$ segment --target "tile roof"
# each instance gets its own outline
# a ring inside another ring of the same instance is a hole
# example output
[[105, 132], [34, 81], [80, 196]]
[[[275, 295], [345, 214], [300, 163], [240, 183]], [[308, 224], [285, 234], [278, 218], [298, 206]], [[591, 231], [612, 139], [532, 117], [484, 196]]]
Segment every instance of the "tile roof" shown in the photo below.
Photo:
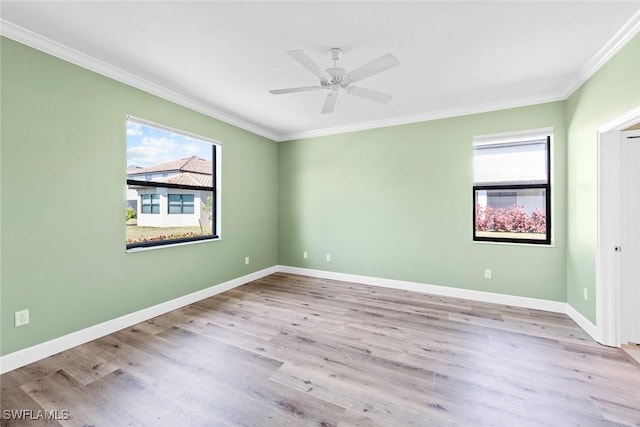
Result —
[[155, 179], [154, 181], [171, 183], [174, 184], [189, 185], [198, 186], [211, 187], [213, 183], [212, 176], [211, 174], [206, 175], [206, 174], [186, 172], [171, 176], [167, 178], [163, 178]]
[[213, 165], [212, 161], [206, 160], [196, 156], [192, 156], [187, 158], [169, 161], [167, 162], [145, 168], [127, 169], [128, 174], [136, 173], [134, 174], [153, 173], [171, 171], [192, 172], [202, 174], [211, 175], [213, 169]]
[[161, 182], [175, 184], [197, 186], [210, 187], [214, 184], [212, 175], [213, 165], [212, 161], [207, 160], [194, 156], [182, 159], [174, 160], [145, 168], [130, 166], [127, 169], [127, 175], [132, 175], [155, 174], [163, 172], [173, 172], [172, 176], [164, 177], [155, 176], [152, 180], [154, 182]]
[[136, 173], [141, 170], [142, 170], [142, 167], [140, 166], [134, 165], [131, 165], [127, 166], [127, 174], [132, 174]]

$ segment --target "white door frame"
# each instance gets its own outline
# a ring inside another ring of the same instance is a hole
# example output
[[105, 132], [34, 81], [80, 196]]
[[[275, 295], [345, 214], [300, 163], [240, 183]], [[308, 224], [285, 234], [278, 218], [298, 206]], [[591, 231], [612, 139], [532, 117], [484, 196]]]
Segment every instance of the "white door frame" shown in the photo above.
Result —
[[640, 106], [600, 127], [597, 131], [597, 235], [596, 258], [596, 322], [598, 334], [597, 340], [603, 344], [617, 347], [621, 346], [620, 291], [620, 261], [615, 247], [620, 245], [620, 219], [619, 215], [621, 186], [620, 173], [620, 157], [621, 131], [628, 127], [640, 122]]

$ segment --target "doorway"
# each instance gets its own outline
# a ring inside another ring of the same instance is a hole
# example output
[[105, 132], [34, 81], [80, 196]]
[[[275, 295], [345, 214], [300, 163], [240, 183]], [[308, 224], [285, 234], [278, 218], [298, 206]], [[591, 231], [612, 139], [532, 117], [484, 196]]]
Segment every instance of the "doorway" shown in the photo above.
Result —
[[603, 344], [618, 347], [628, 342], [640, 342], [640, 265], [638, 261], [640, 254], [640, 137], [640, 130], [631, 130], [640, 124], [640, 107], [598, 129], [598, 200], [596, 272], [596, 306], [597, 340]]
[[629, 130], [621, 132], [620, 148], [621, 160], [620, 170], [621, 176], [620, 221], [620, 335], [622, 344], [629, 343], [640, 344], [640, 291], [640, 230], [640, 130]]

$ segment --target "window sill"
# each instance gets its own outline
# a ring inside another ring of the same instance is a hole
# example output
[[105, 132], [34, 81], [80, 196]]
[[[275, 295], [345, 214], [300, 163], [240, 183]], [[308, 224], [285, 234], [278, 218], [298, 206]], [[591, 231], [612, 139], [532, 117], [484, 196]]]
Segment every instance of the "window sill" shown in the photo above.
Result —
[[159, 249], [176, 247], [181, 246], [198, 244], [214, 242], [222, 240], [220, 236], [214, 238], [190, 241], [177, 243], [172, 243], [153, 246], [145, 247], [138, 247], [134, 248], [126, 249], [126, 253], [145, 252], [143, 251], [155, 250]]
[[528, 243], [506, 242], [483, 241], [482, 241], [471, 240], [473, 244], [489, 245], [500, 245], [513, 246], [526, 247], [549, 248], [555, 248], [555, 245], [553, 243], [549, 244], [538, 244]]

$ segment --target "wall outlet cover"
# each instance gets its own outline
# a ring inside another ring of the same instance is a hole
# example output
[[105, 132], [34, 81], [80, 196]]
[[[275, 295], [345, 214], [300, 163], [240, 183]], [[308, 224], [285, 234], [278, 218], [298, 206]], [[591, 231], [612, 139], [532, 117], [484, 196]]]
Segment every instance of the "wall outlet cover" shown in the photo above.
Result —
[[29, 309], [19, 311], [15, 312], [15, 327], [27, 325], [29, 322]]

